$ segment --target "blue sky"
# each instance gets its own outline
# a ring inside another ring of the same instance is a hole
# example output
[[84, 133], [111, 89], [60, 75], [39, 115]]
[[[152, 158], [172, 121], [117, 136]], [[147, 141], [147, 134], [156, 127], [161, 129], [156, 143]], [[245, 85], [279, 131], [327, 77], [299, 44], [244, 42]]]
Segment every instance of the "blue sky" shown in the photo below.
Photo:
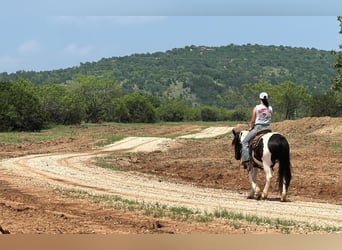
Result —
[[[289, 0], [284, 4], [271, 0], [241, 0], [229, 1], [225, 0], [197, 1], [175, 0], [171, 1], [151, 0], [140, 1], [136, 0], [115, 1], [111, 0], [55, 1], [44, 0], [21, 1], [19, 9], [16, 4], [20, 1], [12, 0], [2, 6], [2, 12], [7, 14], [0, 16], [1, 43], [0, 48], [0, 72], [12, 73], [18, 70], [35, 71], [58, 69], [77, 66], [82, 62], [97, 61], [104, 57], [123, 56], [135, 53], [152, 53], [158, 51], [165, 51], [190, 45], [221, 46], [232, 44], [240, 45], [244, 44], [279, 45], [320, 49], [327, 50], [339, 50], [339, 46], [342, 42], [342, 34], [338, 33], [340, 29], [336, 9], [342, 10], [342, 1], [336, 0], [319, 1], [311, 0], [295, 1]], [[275, 7], [274, 2], [279, 3]]]

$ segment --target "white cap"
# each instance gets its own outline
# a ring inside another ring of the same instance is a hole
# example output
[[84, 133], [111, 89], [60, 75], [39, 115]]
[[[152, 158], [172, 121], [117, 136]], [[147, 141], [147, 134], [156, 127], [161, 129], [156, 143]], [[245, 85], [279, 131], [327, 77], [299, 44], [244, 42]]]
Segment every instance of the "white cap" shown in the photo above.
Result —
[[261, 92], [259, 96], [260, 99], [268, 99], [268, 94], [265, 92]]

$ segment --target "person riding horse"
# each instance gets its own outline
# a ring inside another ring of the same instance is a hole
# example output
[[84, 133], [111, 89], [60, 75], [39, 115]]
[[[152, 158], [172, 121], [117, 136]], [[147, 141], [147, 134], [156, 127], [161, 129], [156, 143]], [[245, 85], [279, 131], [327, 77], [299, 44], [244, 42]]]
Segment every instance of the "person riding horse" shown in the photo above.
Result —
[[[280, 201], [286, 201], [288, 189], [292, 178], [290, 155], [290, 146], [285, 136], [277, 132], [271, 132], [270, 125], [273, 111], [268, 102], [268, 95], [265, 91], [259, 94], [260, 103], [254, 107], [249, 130], [238, 130], [234, 128], [232, 131], [234, 136], [232, 143], [235, 153], [235, 159], [241, 161], [243, 166], [247, 170], [251, 188], [248, 198], [267, 199], [272, 175], [276, 163], [278, 167], [278, 186], [280, 194], [281, 194]], [[262, 169], [265, 174], [266, 180], [265, 185], [262, 192], [257, 183], [257, 175], [258, 169]]]
[[258, 132], [265, 129], [270, 129], [270, 125], [272, 117], [273, 110], [271, 106], [269, 106], [268, 99], [268, 94], [265, 92], [260, 92], [259, 97], [260, 103], [254, 107], [252, 114], [249, 132], [242, 142], [242, 164], [245, 169], [247, 169], [249, 164], [250, 157], [249, 150], [249, 143], [251, 139], [255, 137]]

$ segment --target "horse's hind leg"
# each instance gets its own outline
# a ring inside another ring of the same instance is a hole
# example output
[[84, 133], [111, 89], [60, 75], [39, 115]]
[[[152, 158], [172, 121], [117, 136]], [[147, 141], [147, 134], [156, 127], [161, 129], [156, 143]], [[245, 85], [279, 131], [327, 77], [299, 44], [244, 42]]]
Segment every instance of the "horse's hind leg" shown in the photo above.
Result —
[[267, 199], [269, 186], [270, 186], [270, 183], [272, 176], [271, 168], [269, 166], [265, 166], [264, 164], [264, 169], [266, 180], [265, 186], [263, 190], [262, 195], [261, 194], [262, 199]]
[[283, 183], [282, 188], [281, 197], [280, 201], [283, 202], [287, 201], [286, 200], [287, 194], [286, 185], [286, 181], [284, 177], [283, 179]]

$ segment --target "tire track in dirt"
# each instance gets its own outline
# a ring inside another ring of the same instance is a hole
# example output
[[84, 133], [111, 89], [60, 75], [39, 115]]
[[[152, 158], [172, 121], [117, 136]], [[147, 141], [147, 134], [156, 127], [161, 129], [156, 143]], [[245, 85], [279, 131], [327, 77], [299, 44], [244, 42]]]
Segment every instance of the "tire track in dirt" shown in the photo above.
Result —
[[[107, 154], [119, 151], [130, 152], [164, 150], [177, 145], [177, 141], [165, 138], [147, 137], [129, 137], [123, 140], [88, 153], [58, 154], [52, 154], [32, 155], [0, 161], [1, 172], [18, 176], [17, 185], [25, 181], [30, 185], [51, 188], [69, 188], [84, 190], [90, 193], [116, 195], [126, 199], [163, 204], [170, 206], [180, 206], [203, 212], [212, 212], [216, 210], [225, 210], [240, 213], [265, 217], [299, 221], [305, 223], [312, 223], [316, 225], [342, 227], [342, 206], [333, 204], [295, 201], [283, 203], [270, 200], [266, 201], [246, 200], [246, 194], [240, 194], [223, 190], [195, 187], [196, 186], [166, 182], [152, 176], [139, 173], [115, 171], [98, 167], [91, 161], [95, 157], [101, 157]], [[227, 133], [232, 128], [220, 129], [215, 130], [220, 132], [214, 133], [215, 129], [208, 130], [211, 136], [216, 136], [222, 133]], [[187, 136], [187, 138], [208, 138], [205, 131], [201, 135], [195, 134]], [[178, 138], [186, 138], [182, 136]]]

